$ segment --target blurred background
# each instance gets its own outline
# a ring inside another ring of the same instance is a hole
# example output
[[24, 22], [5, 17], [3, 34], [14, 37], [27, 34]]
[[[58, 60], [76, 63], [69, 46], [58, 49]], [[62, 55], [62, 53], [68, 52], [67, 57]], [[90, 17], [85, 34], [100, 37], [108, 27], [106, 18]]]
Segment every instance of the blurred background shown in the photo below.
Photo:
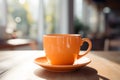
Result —
[[[0, 50], [34, 50], [38, 49], [39, 50], [43, 49], [42, 44], [42, 38], [44, 34], [59, 33], [64, 34], [68, 33], [73, 34], [81, 34], [83, 38], [84, 37], [88, 37], [92, 40], [93, 46], [92, 50], [102, 50], [106, 51], [111, 50], [115, 50], [120, 51], [120, 1], [118, 0], [33, 0], [0, 0]], [[87, 43], [85, 43], [82, 48], [84, 50], [86, 49]]]

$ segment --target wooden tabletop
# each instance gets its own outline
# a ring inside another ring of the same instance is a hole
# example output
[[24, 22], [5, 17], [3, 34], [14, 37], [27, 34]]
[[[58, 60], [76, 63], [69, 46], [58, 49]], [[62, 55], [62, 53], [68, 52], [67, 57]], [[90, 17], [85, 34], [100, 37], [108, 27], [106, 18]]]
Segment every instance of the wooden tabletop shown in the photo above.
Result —
[[120, 52], [110, 52], [96, 51], [92, 51], [87, 55], [86, 56], [90, 58], [93, 61], [85, 67], [81, 68], [78, 70], [71, 72], [61, 72], [63, 73], [57, 72], [50, 72], [37, 65], [34, 63], [34, 59], [41, 56], [45, 56], [44, 52], [42, 51], [0, 51], [0, 80], [119, 80], [120, 78]]

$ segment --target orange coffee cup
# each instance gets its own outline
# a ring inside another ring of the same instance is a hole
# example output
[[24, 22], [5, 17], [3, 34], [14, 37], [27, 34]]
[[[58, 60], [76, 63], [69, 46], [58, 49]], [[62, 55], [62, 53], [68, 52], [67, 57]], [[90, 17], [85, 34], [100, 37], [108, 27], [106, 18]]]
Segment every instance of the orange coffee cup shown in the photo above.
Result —
[[[92, 44], [89, 38], [80, 38], [82, 37], [78, 34], [46, 34], [48, 35], [44, 35], [43, 40], [43, 44], [45, 53], [49, 63], [53, 65], [72, 65], [75, 61], [76, 60], [79, 58], [80, 58], [85, 55], [91, 50], [92, 46]], [[85, 52], [84, 54], [79, 55], [79, 53], [80, 49], [84, 42], [87, 42], [89, 44], [88, 48]]]

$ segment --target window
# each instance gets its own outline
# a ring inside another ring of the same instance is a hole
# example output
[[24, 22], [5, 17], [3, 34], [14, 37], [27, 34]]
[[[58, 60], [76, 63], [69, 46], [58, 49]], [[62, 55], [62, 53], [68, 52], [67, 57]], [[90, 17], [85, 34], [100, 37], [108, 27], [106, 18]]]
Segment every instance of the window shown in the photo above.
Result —
[[8, 16], [7, 14], [8, 20], [8, 27], [7, 25], [8, 29], [9, 34], [10, 33], [16, 31], [17, 31], [18, 38], [19, 37], [27, 36], [32, 37], [34, 37], [32, 38], [36, 37], [37, 32], [37, 28], [38, 12], [39, 4], [39, 0], [34, 0], [36, 1], [30, 0], [7, 0], [8, 6]]
[[6, 17], [5, 14], [6, 16], [6, 12], [5, 1], [4, 0], [0, 0], [0, 26], [5, 26], [6, 24]]
[[70, 0], [34, 0], [36, 1], [30, 0], [0, 0], [0, 8], [3, 13], [0, 13], [0, 25], [4, 25], [7, 29], [6, 28], [7, 33], [9, 33], [11, 34], [15, 32], [17, 35], [17, 37], [28, 37], [36, 39], [37, 39], [39, 35], [39, 37], [42, 41], [42, 38], [43, 34], [58, 33], [68, 33], [68, 1]]

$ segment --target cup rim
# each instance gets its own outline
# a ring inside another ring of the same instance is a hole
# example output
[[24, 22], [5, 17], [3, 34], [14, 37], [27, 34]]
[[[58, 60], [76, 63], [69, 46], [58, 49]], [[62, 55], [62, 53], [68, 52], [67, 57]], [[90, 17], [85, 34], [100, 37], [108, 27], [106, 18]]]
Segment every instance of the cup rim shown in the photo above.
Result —
[[81, 37], [81, 34], [45, 34], [42, 36], [47, 37], [53, 37], [60, 36], [58, 37], [63, 36], [70, 36], [77, 37]]

